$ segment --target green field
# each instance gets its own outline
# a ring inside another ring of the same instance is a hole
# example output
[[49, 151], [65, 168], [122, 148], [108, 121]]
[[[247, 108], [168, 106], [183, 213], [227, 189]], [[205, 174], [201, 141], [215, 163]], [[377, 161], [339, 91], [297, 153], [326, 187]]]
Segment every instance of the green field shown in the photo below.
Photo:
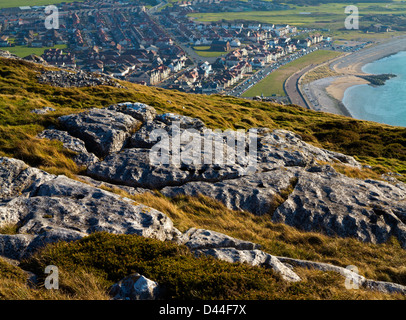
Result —
[[[339, 3], [329, 3], [327, 4], [321, 4], [317, 6], [291, 6], [291, 10], [267, 11], [224, 12], [212, 13], [195, 13], [188, 15], [199, 21], [220, 21], [224, 20], [229, 21], [237, 20], [256, 21], [262, 23], [285, 24], [289, 24], [301, 27], [310, 27], [330, 29], [332, 37], [343, 34], [352, 37], [362, 36], [367, 38], [372, 36], [357, 30], [351, 30], [349, 31], [344, 29], [344, 22], [347, 16], [344, 11], [347, 4]], [[367, 15], [401, 15], [406, 14], [406, 5], [401, 2], [394, 2], [390, 3], [349, 3], [358, 7], [360, 16], [360, 25], [368, 26], [375, 22]], [[379, 37], [388, 36], [388, 34], [384, 34]]]
[[[340, 3], [330, 3], [326, 4], [321, 4], [317, 6], [290, 6], [293, 8], [289, 10], [265, 11], [226, 12], [210, 13], [193, 13], [188, 16], [193, 17], [200, 21], [208, 21], [233, 20], [239, 19], [256, 21], [266, 23], [285, 24], [306, 25], [314, 23], [317, 24], [326, 24], [337, 21], [343, 24], [347, 14], [344, 13], [344, 9], [348, 5]], [[360, 16], [383, 14], [406, 14], [406, 5], [403, 3], [351, 3], [358, 7]]]
[[227, 52], [218, 51], [214, 51], [210, 50], [210, 46], [194, 46], [193, 49], [199, 56], [206, 57], [218, 57], [227, 53]]
[[64, 2], [68, 3], [76, 1], [80, 2], [84, 0], [33, 0], [35, 1], [29, 0], [0, 0], [0, 9], [3, 8], [7, 8], [25, 6], [42, 6], [54, 4], [58, 4]]
[[24, 46], [19, 46], [3, 48], [3, 49], [8, 51], [22, 58], [32, 54], [38, 55], [39, 56], [43, 54], [46, 49], [55, 48], [66, 49], [68, 45], [56, 45], [53, 47], [49, 47], [35, 48]]
[[311, 64], [319, 64], [336, 57], [342, 53], [332, 51], [322, 50], [317, 50], [286, 65], [279, 68], [257, 84], [245, 92], [242, 96], [247, 97], [259, 96], [262, 94], [265, 96], [271, 96], [274, 94], [280, 96], [285, 96], [284, 87], [284, 82], [293, 74], [307, 66]]

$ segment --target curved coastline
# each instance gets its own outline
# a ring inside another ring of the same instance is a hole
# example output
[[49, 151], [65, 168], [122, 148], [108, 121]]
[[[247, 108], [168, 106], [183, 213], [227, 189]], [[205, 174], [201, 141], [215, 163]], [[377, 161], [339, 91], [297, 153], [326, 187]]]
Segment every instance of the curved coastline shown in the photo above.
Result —
[[[355, 86], [348, 88], [345, 92], [343, 102], [351, 112], [354, 118], [377, 122], [394, 126], [406, 127], [406, 110], [404, 102], [406, 91], [405, 83], [406, 71], [405, 63], [406, 59], [406, 51], [402, 51], [387, 58], [380, 59], [363, 67], [363, 71], [377, 75], [375, 78], [371, 78], [372, 85]], [[388, 73], [397, 75], [394, 77], [385, 78], [381, 75]], [[380, 79], [389, 81], [381, 82]]]
[[330, 64], [330, 69], [335, 72], [337, 76], [316, 80], [308, 84], [303, 87], [304, 94], [312, 101], [312, 109], [320, 111], [353, 117], [350, 111], [345, 106], [343, 101], [346, 90], [351, 87], [369, 83], [368, 81], [359, 77], [361, 75], [367, 75], [368, 73], [364, 72], [363, 67], [367, 64], [395, 54], [402, 51], [406, 51], [406, 35], [403, 35], [382, 41], [357, 52], [349, 54], [337, 59]]

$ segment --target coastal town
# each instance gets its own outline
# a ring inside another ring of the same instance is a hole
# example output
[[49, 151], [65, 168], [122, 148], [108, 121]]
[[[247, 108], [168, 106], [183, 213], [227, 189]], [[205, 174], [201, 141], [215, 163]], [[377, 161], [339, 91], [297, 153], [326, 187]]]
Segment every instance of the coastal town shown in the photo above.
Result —
[[184, 92], [209, 94], [218, 93], [240, 94], [257, 80], [276, 69], [282, 63], [304, 55], [317, 45], [327, 46], [330, 40], [323, 37], [322, 33], [314, 32], [310, 36], [307, 30], [286, 24], [282, 25], [240, 22], [219, 22], [203, 23], [194, 20], [187, 15], [194, 12], [219, 12], [233, 6], [240, 10], [265, 8], [275, 10], [286, 10], [286, 5], [276, 5], [265, 1], [247, 2], [235, 2], [227, 0], [189, 1], [179, 2], [169, 6], [163, 6], [164, 2], [159, 2], [152, 5], [135, 1], [130, 3], [111, 0], [64, 3], [58, 5], [59, 15], [59, 28], [49, 30], [44, 27], [44, 6], [0, 9], [0, 49], [6, 50], [13, 47], [45, 48], [40, 56], [43, 61], [51, 65], [104, 74], [114, 78], [140, 84], [179, 90]]

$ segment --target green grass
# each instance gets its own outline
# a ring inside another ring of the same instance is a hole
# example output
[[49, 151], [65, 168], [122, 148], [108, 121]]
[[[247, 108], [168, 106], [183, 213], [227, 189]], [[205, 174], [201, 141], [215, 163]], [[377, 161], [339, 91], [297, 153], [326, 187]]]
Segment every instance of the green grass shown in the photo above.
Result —
[[17, 234], [18, 232], [18, 226], [14, 224], [5, 224], [7, 225], [2, 225], [0, 228], [0, 234], [6, 234], [10, 235]]
[[227, 53], [228, 52], [214, 51], [210, 50], [210, 46], [194, 46], [193, 49], [199, 56], [206, 57], [218, 57], [223, 55]]
[[313, 69], [304, 75], [301, 82], [303, 84], [312, 82], [317, 80], [320, 79], [339, 75], [338, 73], [332, 70], [331, 69], [327, 63], [326, 65], [322, 65], [314, 69]]
[[0, 9], [3, 8], [8, 8], [24, 6], [44, 6], [54, 4], [58, 4], [64, 2], [68, 3], [76, 1], [80, 2], [84, 0], [33, 0], [35, 1], [29, 0], [0, 0]]
[[[369, 15], [387, 15], [385, 16], [406, 14], [406, 7], [403, 3], [397, 2], [391, 3], [332, 3], [322, 4], [315, 6], [300, 6], [290, 5], [292, 9], [288, 10], [268, 11], [227, 12], [213, 13], [193, 13], [188, 16], [198, 19], [196, 21], [217, 21], [226, 20], [231, 21], [238, 20], [255, 21], [263, 23], [282, 24], [288, 24], [300, 27], [327, 28], [332, 31], [322, 33], [324, 34], [345, 39], [354, 39], [356, 38], [367, 39], [375, 37], [390, 37], [394, 33], [386, 33], [369, 35], [357, 30], [351, 30], [349, 31], [344, 29], [344, 22], [347, 16], [344, 12], [344, 8], [350, 4], [359, 7], [360, 21], [361, 26], [368, 26], [373, 23]], [[311, 14], [299, 14], [302, 12], [311, 12]]]
[[285, 96], [284, 83], [290, 76], [311, 64], [317, 65], [324, 62], [334, 58], [340, 55], [342, 53], [324, 50], [318, 50], [311, 53], [293, 61], [281, 67], [277, 70], [272, 73], [245, 92], [243, 93], [242, 97], [249, 97], [260, 96], [262, 93], [265, 96], [271, 96], [275, 94], [279, 96]]
[[228, 263], [209, 257], [194, 257], [187, 247], [133, 235], [115, 235], [104, 233], [97, 233], [80, 240], [69, 243], [62, 242], [48, 246], [36, 255], [22, 263], [22, 267], [37, 274], [42, 274], [45, 266], [52, 264], [59, 267], [61, 280], [60, 288], [62, 292], [71, 291], [75, 288], [65, 287], [63, 277], [82, 272], [90, 273], [96, 276], [102, 287], [106, 287], [133, 273], [137, 272], [160, 284], [165, 290], [162, 298], [167, 299], [187, 300], [202, 299], [206, 300], [263, 299], [271, 300], [276, 299], [389, 299], [400, 298], [402, 296], [380, 294], [363, 290], [345, 290], [343, 278], [337, 274], [297, 269], [298, 273], [302, 276], [303, 281], [296, 283], [290, 283], [283, 280], [280, 276], [269, 269], [237, 263]]
[[9, 47], [3, 49], [6, 50], [18, 56], [23, 58], [32, 54], [39, 56], [43, 54], [45, 50], [53, 48], [66, 49], [68, 45], [56, 45], [53, 47], [47, 47], [37, 48], [25, 46], [21, 46]]
[[74, 299], [79, 300], [107, 300], [110, 298], [107, 293], [107, 288], [102, 285], [94, 275], [84, 272], [80, 272], [65, 274], [61, 280], [62, 290], [49, 290], [45, 289], [42, 282], [42, 286], [36, 286], [32, 283], [28, 283], [28, 274], [23, 269], [0, 258], [0, 300], [70, 300]]
[[4, 260], [0, 258], [0, 277], [2, 278], [15, 279], [13, 280], [25, 281], [27, 277], [27, 274], [26, 274], [19, 268], [8, 263]]
[[[291, 5], [292, 9], [288, 10], [268, 11], [227, 12], [211, 13], [195, 13], [188, 15], [197, 18], [198, 21], [219, 21], [223, 19], [228, 20], [246, 20], [257, 21], [265, 23], [286, 24], [290, 24], [299, 26], [312, 24], [322, 26], [323, 24], [340, 21], [344, 25], [344, 21], [347, 16], [344, 11], [345, 7], [349, 4], [339, 3], [329, 3], [327, 4], [321, 4], [317, 6], [297, 6]], [[370, 14], [374, 15], [381, 14], [406, 14], [406, 7], [401, 3], [392, 3], [389, 8], [386, 8], [387, 3], [351, 3], [359, 8], [359, 13], [361, 17]], [[311, 12], [311, 14], [301, 14], [301, 12]]]

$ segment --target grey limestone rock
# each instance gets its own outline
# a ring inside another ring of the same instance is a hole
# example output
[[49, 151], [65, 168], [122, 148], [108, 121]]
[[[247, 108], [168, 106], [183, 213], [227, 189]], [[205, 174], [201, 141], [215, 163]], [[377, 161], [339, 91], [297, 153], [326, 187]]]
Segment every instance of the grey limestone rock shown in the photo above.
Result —
[[163, 289], [159, 285], [158, 283], [147, 278], [137, 273], [135, 273], [124, 278], [110, 287], [109, 292], [113, 300], [155, 300], [159, 299], [162, 294]]
[[229, 262], [234, 263], [246, 263], [253, 266], [259, 266], [272, 269], [278, 274], [286, 281], [295, 282], [302, 280], [296, 273], [285, 265], [276, 257], [259, 250], [255, 249], [251, 250], [240, 250], [233, 248], [213, 248], [211, 249], [200, 249], [195, 251], [196, 255], [202, 254], [212, 256], [218, 259]]
[[333, 163], [343, 163], [355, 167], [360, 168], [361, 166], [353, 157], [323, 149], [313, 146], [303, 141], [300, 136], [292, 132], [286, 130], [276, 129], [272, 131], [268, 129], [260, 128], [258, 132], [259, 138], [259, 146], [258, 151], [260, 159], [260, 163], [275, 163], [282, 164], [285, 166], [295, 166], [304, 167], [312, 162], [316, 160]]
[[124, 87], [118, 83], [118, 81], [111, 77], [106, 75], [87, 72], [80, 70], [79, 71], [73, 70], [45, 70], [37, 76], [38, 82], [56, 87], [61, 87], [65, 88], [74, 87], [90, 87], [103, 85], [122, 88]]
[[169, 187], [164, 187], [161, 191], [165, 196], [172, 197], [180, 195], [187, 195], [194, 196], [203, 195], [220, 201], [230, 209], [237, 210], [248, 211], [258, 215], [262, 215], [270, 212], [274, 208], [274, 204], [282, 190], [289, 188], [295, 180], [298, 170], [279, 168], [269, 172], [261, 172], [254, 175], [249, 175], [238, 178], [224, 180], [212, 183], [199, 181], [189, 182], [181, 186]]
[[0, 199], [11, 199], [26, 192], [31, 190], [32, 185], [40, 183], [53, 178], [56, 177], [41, 170], [27, 166], [23, 161], [15, 159], [3, 157], [0, 157]]
[[157, 136], [154, 135], [154, 133], [163, 130], [169, 134], [170, 134], [171, 127], [166, 125], [162, 122], [154, 121], [144, 122], [143, 126], [132, 135], [129, 141], [129, 148], [146, 148], [150, 149], [160, 141]]
[[20, 260], [26, 255], [27, 249], [30, 245], [35, 237], [34, 235], [22, 234], [10, 235], [0, 234], [0, 256], [12, 259]]
[[166, 216], [157, 210], [141, 205], [135, 205], [132, 200], [123, 198], [107, 191], [89, 186], [62, 176], [58, 176], [54, 179], [40, 185], [32, 192], [30, 197], [17, 197], [0, 208], [0, 214], [5, 211], [11, 212], [20, 217], [20, 232], [38, 234], [43, 228], [55, 226], [78, 231], [88, 234], [98, 231], [106, 231], [112, 233], [136, 234], [147, 237], [152, 237], [167, 241], [177, 236], [178, 232], [173, 226], [172, 221]]
[[41, 64], [42, 65], [47, 66], [48, 64], [45, 59], [44, 59], [41, 57], [34, 54], [32, 54], [23, 58], [24, 60], [29, 61], [35, 63]]
[[50, 107], [45, 107], [41, 109], [35, 109], [31, 111], [32, 113], [39, 114], [47, 114], [47, 113], [55, 111], [55, 109]]
[[273, 222], [284, 223], [306, 231], [318, 231], [332, 236], [353, 237], [365, 242], [380, 243], [387, 241], [392, 236], [398, 238], [404, 248], [406, 245], [406, 186], [401, 183], [394, 185], [381, 181], [353, 179], [337, 173], [333, 175], [325, 172], [312, 172], [302, 171], [298, 177], [298, 181], [294, 189], [285, 202], [278, 207], [272, 217]]
[[132, 131], [139, 127], [140, 122], [129, 115], [114, 111], [105, 109], [92, 109], [82, 113], [64, 116], [60, 117], [59, 120], [64, 127], [71, 135], [84, 141], [88, 151], [93, 153], [100, 157], [104, 157], [111, 153], [120, 151], [126, 144], [131, 136]]
[[87, 235], [74, 230], [55, 227], [42, 230], [38, 235], [30, 234], [16, 234], [10, 235], [4, 234], [0, 234], [0, 256], [11, 259], [20, 260], [29, 256], [35, 252], [38, 249], [49, 243], [52, 243], [60, 241], [72, 241], [80, 239]]
[[172, 221], [163, 213], [143, 205], [136, 204], [132, 200], [63, 176], [57, 176], [46, 173], [38, 169], [28, 167], [21, 161], [0, 157], [0, 227], [9, 224], [14, 224], [18, 226], [19, 235], [3, 237], [3, 252], [12, 252], [6, 248], [21, 248], [21, 252], [28, 248], [38, 247], [46, 243], [61, 240], [74, 240], [97, 231], [104, 231], [119, 234], [133, 234], [165, 240], [176, 240], [181, 234], [173, 225]]
[[57, 140], [62, 142], [64, 147], [67, 149], [77, 153], [73, 160], [80, 166], [88, 166], [95, 163], [100, 159], [92, 153], [88, 152], [86, 148], [85, 143], [81, 140], [70, 135], [68, 132], [55, 129], [46, 129], [37, 136], [40, 138], [44, 138], [50, 140]]
[[125, 102], [121, 103], [117, 103], [119, 104], [109, 106], [108, 109], [111, 110], [127, 114], [138, 120], [142, 122], [149, 122], [154, 120], [157, 114], [156, 110], [153, 107], [143, 103], [135, 102]]
[[183, 244], [190, 248], [195, 254], [196, 256], [203, 255], [207, 255], [222, 260], [233, 263], [246, 263], [250, 265], [271, 268], [277, 273], [281, 275], [284, 280], [291, 281], [301, 281], [300, 277], [293, 271], [284, 265], [275, 257], [260, 250], [260, 245], [247, 241], [240, 240], [218, 232], [202, 229], [191, 228], [179, 238], [178, 243]]
[[5, 50], [0, 50], [0, 57], [7, 58], [7, 59], [22, 60], [20, 57]]
[[231, 247], [240, 250], [248, 250], [259, 249], [260, 247], [259, 245], [254, 243], [233, 238], [224, 234], [209, 230], [192, 228], [185, 232], [181, 237], [178, 242], [187, 246], [192, 250], [200, 249], [219, 248], [227, 248]]
[[91, 186], [98, 188], [113, 190], [115, 189], [124, 191], [125, 192], [132, 196], [147, 193], [152, 193], [151, 189], [138, 188], [117, 184], [110, 184], [110, 183], [94, 179], [88, 176], [85, 176], [81, 175], [77, 177], [82, 181]]
[[164, 163], [160, 163], [151, 158], [151, 154], [150, 149], [140, 148], [126, 149], [118, 153], [110, 155], [100, 162], [96, 163], [88, 168], [87, 173], [94, 178], [112, 183], [127, 185], [133, 187], [137, 187], [153, 189], [159, 189], [168, 186], [181, 185], [190, 181], [219, 181], [223, 179], [230, 179], [240, 176], [240, 167], [231, 165], [218, 166], [204, 165]]
[[172, 113], [164, 113], [166, 114], [157, 115], [155, 118], [156, 121], [159, 121], [164, 123], [167, 125], [171, 125], [177, 123], [181, 129], [191, 129], [202, 130], [205, 128], [205, 124], [199, 119]]
[[286, 263], [298, 267], [302, 267], [310, 269], [314, 269], [327, 272], [329, 271], [339, 273], [348, 280], [350, 284], [354, 284], [358, 287], [363, 287], [370, 290], [373, 290], [385, 293], [399, 293], [406, 294], [406, 286], [390, 282], [379, 281], [368, 279], [351, 270], [353, 268], [345, 268], [326, 263], [317, 262], [297, 259], [282, 257], [277, 257], [282, 263]]

